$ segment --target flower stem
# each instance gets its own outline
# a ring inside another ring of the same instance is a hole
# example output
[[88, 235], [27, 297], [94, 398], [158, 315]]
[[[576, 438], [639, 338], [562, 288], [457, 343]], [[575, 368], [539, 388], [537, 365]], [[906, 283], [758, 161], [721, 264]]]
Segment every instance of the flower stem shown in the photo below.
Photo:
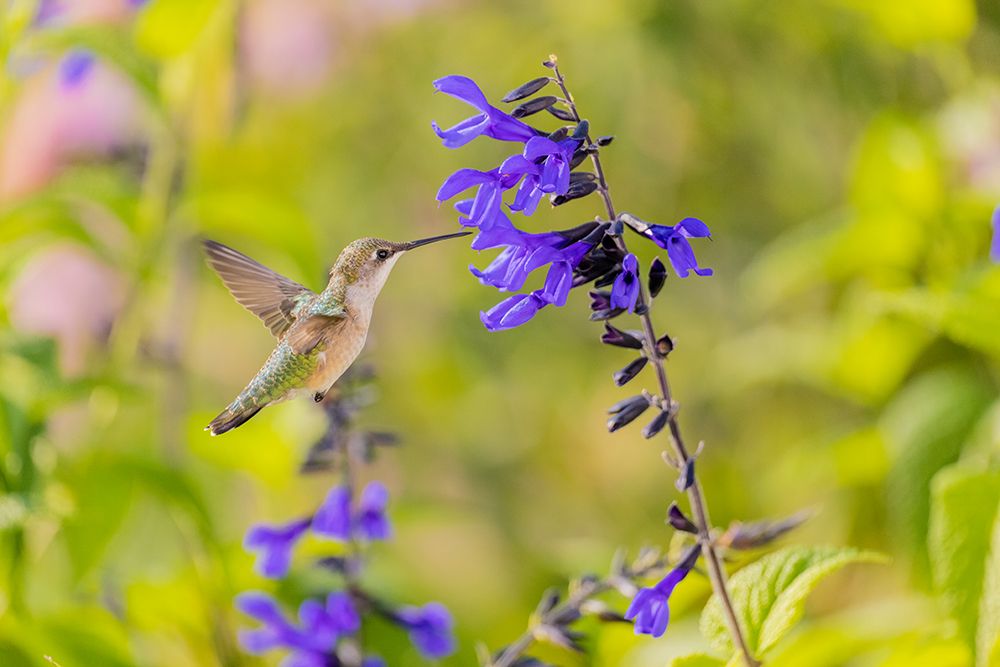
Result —
[[[599, 595], [620, 586], [616, 586], [616, 578], [620, 580], [624, 576], [613, 571], [604, 579], [591, 579], [582, 581], [571, 593], [567, 599], [544, 613], [537, 616], [525, 632], [502, 650], [497, 658], [486, 663], [486, 667], [512, 667], [537, 639], [538, 632], [544, 628], [557, 625], [562, 620], [580, 615], [582, 607], [588, 602]], [[630, 569], [624, 577], [631, 585], [664, 569], [668, 566], [663, 558], [656, 558], [642, 566]]]
[[[687, 492], [698, 530], [698, 540], [701, 546], [713, 590], [721, 603], [729, 632], [734, 645], [741, 654], [746, 667], [758, 667], [761, 663], [755, 659], [748, 645], [728, 592], [726, 576], [711, 533], [712, 527], [704, 494], [696, 474]], [[649, 312], [649, 302], [644, 285], [640, 284], [636, 310], [640, 315], [645, 341], [646, 353], [655, 371], [665, 408], [668, 412], [668, 422], [673, 448], [679, 464], [683, 469], [692, 458], [682, 436], [663, 358], [656, 350], [657, 337]], [[618, 218], [599, 154], [596, 150], [590, 154], [597, 178], [598, 190], [602, 197], [609, 220], [614, 221]], [[554, 57], [551, 57], [553, 73], [565, 99], [570, 112], [578, 123], [582, 120]], [[627, 247], [621, 235], [616, 235], [616, 243], [622, 252], [627, 254]], [[593, 145], [588, 134], [586, 141], [588, 145]]]

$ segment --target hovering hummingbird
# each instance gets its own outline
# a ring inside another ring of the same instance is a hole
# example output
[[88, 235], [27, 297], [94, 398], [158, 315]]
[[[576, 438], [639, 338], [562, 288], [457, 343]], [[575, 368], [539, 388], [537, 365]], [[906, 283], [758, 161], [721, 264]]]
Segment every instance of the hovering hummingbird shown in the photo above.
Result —
[[315, 401], [320, 402], [330, 388], [355, 360], [364, 346], [375, 301], [399, 257], [409, 250], [435, 242], [467, 235], [471, 232], [459, 232], [403, 243], [373, 238], [360, 238], [344, 248], [330, 272], [327, 287], [318, 294], [266, 267], [245, 255], [218, 242], [205, 239], [204, 246], [209, 263], [238, 302], [260, 318], [279, 342], [261, 369], [231, 404], [205, 427], [215, 436], [244, 424], [264, 407], [306, 393], [312, 393]]

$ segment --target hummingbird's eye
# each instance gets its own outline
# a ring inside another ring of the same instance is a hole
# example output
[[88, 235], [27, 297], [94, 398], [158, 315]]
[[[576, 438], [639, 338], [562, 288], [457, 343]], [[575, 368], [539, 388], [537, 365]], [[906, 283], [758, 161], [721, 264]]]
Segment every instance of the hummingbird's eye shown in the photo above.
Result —
[[382, 260], [383, 261], [387, 259], [391, 254], [389, 250], [381, 249], [376, 252], [376, 256], [378, 260]]

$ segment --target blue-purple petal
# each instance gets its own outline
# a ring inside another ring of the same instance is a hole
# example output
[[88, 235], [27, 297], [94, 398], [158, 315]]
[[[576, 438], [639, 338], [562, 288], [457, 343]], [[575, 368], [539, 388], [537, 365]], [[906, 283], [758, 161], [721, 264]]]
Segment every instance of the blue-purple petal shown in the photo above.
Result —
[[264, 525], [258, 525], [251, 528], [244, 539], [244, 547], [256, 554], [255, 568], [263, 576], [269, 578], [281, 578], [287, 573], [291, 562], [291, 553], [297, 542], [310, 526], [310, 519], [302, 519], [283, 525], [272, 526]]
[[339, 486], [332, 489], [314, 516], [312, 522], [312, 531], [319, 535], [336, 539], [342, 541], [350, 541], [352, 524], [351, 517], [351, 490], [345, 486]]
[[472, 105], [481, 111], [486, 111], [490, 106], [483, 92], [471, 78], [459, 75], [449, 75], [436, 80], [432, 83], [436, 90]]
[[96, 61], [94, 54], [86, 49], [76, 49], [69, 52], [62, 60], [59, 66], [59, 81], [64, 90], [72, 90], [78, 88], [84, 81], [94, 66]]

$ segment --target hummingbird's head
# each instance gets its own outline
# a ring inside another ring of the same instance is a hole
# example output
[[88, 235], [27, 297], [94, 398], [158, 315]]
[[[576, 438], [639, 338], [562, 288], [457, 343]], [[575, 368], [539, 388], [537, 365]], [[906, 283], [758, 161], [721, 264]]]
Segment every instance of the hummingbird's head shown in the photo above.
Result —
[[442, 240], [468, 235], [472, 232], [460, 232], [408, 242], [396, 242], [375, 238], [362, 238], [351, 243], [342, 251], [330, 273], [332, 281], [343, 280], [352, 296], [375, 298], [384, 285], [395, 263], [406, 252], [415, 248]]

